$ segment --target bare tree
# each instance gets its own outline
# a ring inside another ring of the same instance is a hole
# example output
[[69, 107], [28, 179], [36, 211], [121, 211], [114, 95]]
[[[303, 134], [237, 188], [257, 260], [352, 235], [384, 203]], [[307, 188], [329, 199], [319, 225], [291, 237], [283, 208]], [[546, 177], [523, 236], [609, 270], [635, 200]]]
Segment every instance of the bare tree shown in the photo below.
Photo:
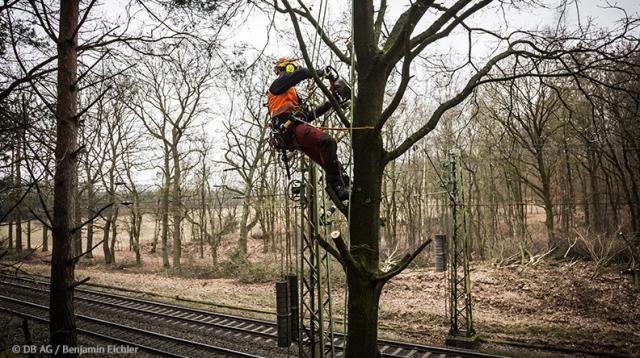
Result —
[[163, 222], [162, 236], [164, 241], [168, 232], [168, 221], [164, 216], [168, 209], [168, 201], [169, 189], [172, 197], [171, 206], [173, 223], [173, 264], [175, 269], [180, 269], [181, 247], [181, 226], [183, 219], [183, 213], [181, 188], [183, 171], [183, 159], [189, 152], [183, 147], [189, 131], [204, 112], [204, 94], [208, 90], [213, 73], [211, 58], [195, 47], [190, 49], [176, 51], [174, 58], [160, 62], [152, 60], [144, 64], [144, 75], [147, 79], [140, 91], [150, 90], [151, 95], [140, 101], [135, 111], [138, 117], [141, 118], [150, 135], [163, 143], [165, 187], [162, 200]]
[[224, 164], [231, 170], [237, 173], [240, 179], [241, 188], [228, 187], [227, 189], [242, 197], [241, 211], [239, 224], [240, 234], [236, 252], [239, 258], [243, 260], [246, 258], [248, 233], [258, 222], [259, 215], [254, 215], [253, 220], [249, 220], [251, 213], [251, 202], [253, 189], [259, 186], [261, 169], [260, 164], [268, 151], [267, 142], [267, 128], [262, 121], [265, 114], [263, 104], [265, 94], [263, 90], [264, 82], [257, 84], [249, 82], [243, 89], [242, 97], [231, 93], [230, 97], [239, 99], [241, 110], [236, 114], [232, 108], [229, 119], [225, 122], [226, 140], [226, 146], [224, 150]]
[[[351, 197], [350, 248], [338, 238], [333, 246], [323, 241], [323, 246], [337, 258], [346, 271], [349, 295], [348, 309], [349, 323], [345, 355], [349, 357], [374, 357], [377, 353], [378, 300], [384, 284], [404, 269], [429, 244], [428, 239], [387, 271], [380, 270], [380, 211], [382, 180], [386, 165], [404, 154], [419, 141], [433, 131], [445, 113], [462, 103], [482, 84], [525, 76], [541, 76], [534, 71], [540, 63], [554, 62], [560, 70], [550, 76], [574, 76], [590, 78], [586, 66], [576, 61], [574, 54], [578, 52], [592, 52], [599, 60], [590, 64], [600, 70], [611, 69], [611, 64], [627, 54], [614, 53], [615, 45], [629, 36], [629, 29], [636, 26], [635, 20], [626, 18], [622, 27], [608, 34], [586, 36], [584, 32], [547, 34], [519, 30], [510, 34], [502, 34], [496, 29], [472, 27], [467, 24], [468, 20], [491, 4], [491, 0], [468, 1], [458, 0], [445, 5], [428, 0], [412, 2], [393, 24], [389, 23], [388, 10], [390, 6], [383, 0], [376, 9], [373, 0], [354, 1], [352, 9], [353, 49], [351, 53], [342, 51], [328, 35], [303, 1], [298, 1], [295, 8], [289, 0], [282, 0], [283, 7], [274, 2], [276, 9], [290, 16], [307, 68], [313, 68], [300, 19], [306, 20], [317, 33], [331, 53], [347, 64], [353, 61], [357, 74], [356, 93], [352, 109], [353, 124], [348, 119], [314, 71], [314, 81], [331, 100], [334, 108], [346, 126], [371, 129], [354, 130], [352, 141], [354, 164], [353, 192]], [[453, 92], [452, 96], [442, 100], [413, 133], [402, 139], [397, 146], [386, 149], [381, 133], [386, 123], [398, 107], [412, 81], [412, 63], [440, 40], [448, 37], [456, 30], [464, 31], [469, 37], [467, 56], [464, 62], [451, 67], [443, 63], [436, 68], [445, 79], [457, 74], [468, 79]], [[489, 59], [476, 60], [472, 53], [473, 39], [476, 35], [493, 37], [500, 45]], [[385, 91], [391, 77], [399, 76], [395, 93], [391, 98], [385, 98]], [[510, 63], [518, 66], [506, 67]], [[503, 2], [499, 6], [509, 6]]]
[[[563, 254], [567, 248], [567, 241], [562, 238], [556, 239], [554, 224], [554, 194], [552, 188], [552, 182], [559, 155], [553, 152], [553, 140], [562, 130], [564, 123], [559, 116], [562, 112], [560, 95], [536, 78], [525, 78], [516, 81], [510, 82], [496, 91], [495, 100], [485, 106], [490, 113], [491, 119], [501, 124], [513, 141], [507, 151], [511, 148], [518, 148], [525, 151], [515, 160], [509, 158], [510, 154], [505, 152], [504, 162], [509, 164], [517, 177], [518, 181], [522, 181], [538, 195], [544, 204], [548, 248], [558, 248], [558, 253]], [[524, 202], [521, 197], [516, 201]], [[523, 211], [523, 206], [518, 207]]]

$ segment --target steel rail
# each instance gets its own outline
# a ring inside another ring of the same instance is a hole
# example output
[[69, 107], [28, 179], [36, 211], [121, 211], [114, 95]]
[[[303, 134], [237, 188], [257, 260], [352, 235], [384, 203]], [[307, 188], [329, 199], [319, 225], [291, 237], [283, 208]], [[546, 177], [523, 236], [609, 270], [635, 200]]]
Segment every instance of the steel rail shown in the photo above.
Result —
[[[98, 327], [108, 327], [121, 330], [129, 333], [133, 333], [158, 339], [164, 342], [169, 342], [175, 344], [179, 348], [183, 346], [199, 349], [207, 352], [223, 354], [227, 356], [254, 358], [261, 358], [259, 356], [221, 347], [211, 345], [168, 335], [112, 322], [83, 315], [75, 315], [76, 319], [93, 324]], [[129, 345], [130, 346], [139, 347], [144, 350], [163, 355], [175, 357], [190, 357], [184, 355], [156, 348], [143, 344], [127, 340], [77, 326], [77, 330], [81, 333], [103, 339]], [[6, 296], [0, 295], [0, 300], [7, 301], [19, 305], [48, 312], [50, 307]], [[50, 321], [47, 319], [30, 314], [9, 309], [5, 307], [0, 307], [0, 310], [36, 320], [45, 323]]]
[[[211, 317], [221, 318], [218, 316], [211, 315], [210, 312], [185, 309], [181, 311], [175, 308], [171, 308], [179, 312], [176, 314], [172, 314], [160, 311], [154, 311], [150, 308], [143, 308], [104, 300], [76, 295], [75, 299], [86, 302], [92, 305], [101, 305], [110, 307], [116, 310], [127, 310], [139, 314], [152, 316], [155, 318], [161, 318], [193, 324], [197, 324], [214, 328], [242, 333], [247, 333], [265, 338], [276, 340], [278, 336], [274, 333], [267, 333], [268, 330], [275, 329], [275, 325], [272, 327], [267, 327], [263, 330], [250, 329], [246, 327], [242, 328], [231, 324], [227, 324], [206, 320]], [[4, 281], [1, 283], [12, 287], [44, 293], [48, 293], [48, 290], [40, 289], [14, 283], [8, 283]], [[136, 299], [129, 300], [128, 298], [120, 297], [113, 297], [109, 294], [109, 298], [123, 302], [142, 302], [149, 306], [165, 307], [165, 305], [155, 305], [155, 302], [149, 303], [142, 300]], [[237, 325], [248, 323], [255, 325], [252, 320], [241, 320], [237, 317], [223, 315], [223, 321], [232, 320], [237, 321]], [[186, 312], [197, 312], [200, 316], [193, 317], [188, 315], [177, 315]], [[79, 292], [83, 295], [87, 292]], [[265, 322], [270, 324], [272, 322]]]
[[[78, 294], [95, 296], [92, 299], [78, 295], [76, 298], [95, 304], [108, 306], [115, 309], [135, 311], [142, 314], [180, 321], [192, 324], [207, 325], [217, 329], [228, 330], [274, 340], [278, 339], [276, 333], [266, 333], [277, 328], [275, 322], [220, 313], [211, 311], [187, 307], [172, 304], [88, 289], [75, 289]], [[442, 357], [480, 358], [505, 358], [503, 356], [456, 348], [424, 345], [415, 343], [395, 341], [380, 338], [378, 341], [382, 357], [394, 358], [407, 357], [421, 357], [430, 354]], [[48, 294], [48, 290], [12, 283], [3, 279], [0, 283], [27, 290], [34, 290]], [[137, 307], [126, 306], [127, 302], [172, 310], [175, 312], [159, 312]], [[48, 286], [47, 282], [13, 276], [5, 276], [5, 278], [21, 281], [42, 286]], [[343, 351], [345, 342], [344, 333], [335, 333], [334, 345], [338, 349]], [[235, 322], [237, 326], [204, 321], [209, 318], [218, 318]], [[121, 303], [109, 302], [95, 298], [100, 296], [119, 301]], [[242, 327], [240, 326], [248, 322], [249, 326]], [[258, 327], [264, 328], [258, 331]]]

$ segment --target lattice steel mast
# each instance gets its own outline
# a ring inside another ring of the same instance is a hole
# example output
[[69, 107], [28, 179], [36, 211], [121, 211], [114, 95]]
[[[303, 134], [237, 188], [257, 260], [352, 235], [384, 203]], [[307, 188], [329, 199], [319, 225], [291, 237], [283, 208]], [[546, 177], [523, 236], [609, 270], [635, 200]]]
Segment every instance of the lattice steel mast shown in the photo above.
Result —
[[466, 210], [465, 206], [460, 153], [458, 149], [449, 150], [449, 179], [448, 188], [450, 200], [451, 216], [451, 240], [449, 240], [449, 258], [450, 268], [449, 272], [450, 310], [450, 329], [446, 344], [467, 346], [476, 342], [476, 337], [472, 317], [471, 283], [469, 269], [469, 249], [466, 225]]
[[299, 357], [310, 357], [315, 358], [335, 356], [334, 345], [331, 292], [331, 285], [329, 265], [330, 261], [329, 254], [320, 247], [316, 239], [320, 234], [319, 230], [318, 179], [316, 166], [303, 159], [301, 163], [300, 210], [300, 216], [301, 220], [299, 245], [300, 265], [298, 269], [299, 285], [299, 328], [298, 335]]

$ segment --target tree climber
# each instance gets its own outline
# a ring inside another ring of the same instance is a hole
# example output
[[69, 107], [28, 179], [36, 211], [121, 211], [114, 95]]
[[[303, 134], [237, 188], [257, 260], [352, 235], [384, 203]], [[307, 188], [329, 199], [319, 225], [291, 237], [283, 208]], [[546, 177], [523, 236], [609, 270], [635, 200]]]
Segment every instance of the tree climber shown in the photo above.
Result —
[[[349, 179], [336, 155], [337, 143], [333, 138], [314, 126], [307, 124], [325, 113], [332, 108], [331, 103], [327, 101], [313, 110], [308, 109], [296, 91], [295, 86], [302, 81], [313, 77], [309, 69], [299, 66], [295, 59], [281, 58], [276, 63], [274, 70], [278, 76], [269, 87], [268, 94], [268, 108], [273, 130], [270, 142], [276, 149], [285, 150], [292, 150], [299, 149], [324, 169], [328, 185], [337, 195], [340, 201], [348, 200], [349, 194]], [[332, 69], [328, 67], [322, 70], [316, 70], [317, 74], [330, 80], [334, 91], [337, 78]], [[347, 101], [346, 96], [340, 96], [342, 101]], [[338, 89], [340, 93], [344, 93], [344, 89]]]

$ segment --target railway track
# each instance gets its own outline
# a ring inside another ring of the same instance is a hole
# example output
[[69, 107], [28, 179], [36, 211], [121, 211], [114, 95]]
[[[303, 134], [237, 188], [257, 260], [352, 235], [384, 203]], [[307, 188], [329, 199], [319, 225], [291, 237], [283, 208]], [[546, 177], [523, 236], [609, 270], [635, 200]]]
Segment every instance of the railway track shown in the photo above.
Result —
[[[243, 317], [175, 305], [167, 303], [88, 289], [81, 289], [77, 288], [75, 297], [78, 301], [93, 307], [114, 312], [127, 312], [129, 316], [133, 316], [149, 321], [160, 321], [183, 325], [192, 329], [197, 332], [204, 331], [209, 334], [230, 335], [276, 345], [277, 337], [277, 328], [275, 323], [270, 321]], [[497, 358], [501, 356], [460, 349], [422, 345], [381, 339], [379, 343], [382, 357], [395, 358], [405, 357], [422, 358], [448, 358], [452, 357], [469, 358]], [[12, 276], [3, 276], [0, 283], [26, 295], [31, 294], [48, 295], [48, 282]], [[338, 356], [341, 356], [344, 345], [344, 336], [338, 332], [335, 336], [334, 344]], [[135, 338], [126, 343], [132, 346], [140, 346]], [[197, 356], [197, 349], [208, 349], [194, 347], [193, 354], [188, 356]], [[40, 311], [47, 308], [44, 306], [39, 306]], [[146, 341], [140, 336], [141, 342]]]
[[[169, 357], [241, 357], [258, 358], [259, 356], [176, 337], [100, 319], [83, 315], [76, 315], [77, 329], [79, 333], [99, 339], [132, 347], [136, 347], [143, 351]], [[48, 306], [38, 304], [7, 296], [0, 295], [0, 311], [26, 318], [43, 323], [48, 323]]]

